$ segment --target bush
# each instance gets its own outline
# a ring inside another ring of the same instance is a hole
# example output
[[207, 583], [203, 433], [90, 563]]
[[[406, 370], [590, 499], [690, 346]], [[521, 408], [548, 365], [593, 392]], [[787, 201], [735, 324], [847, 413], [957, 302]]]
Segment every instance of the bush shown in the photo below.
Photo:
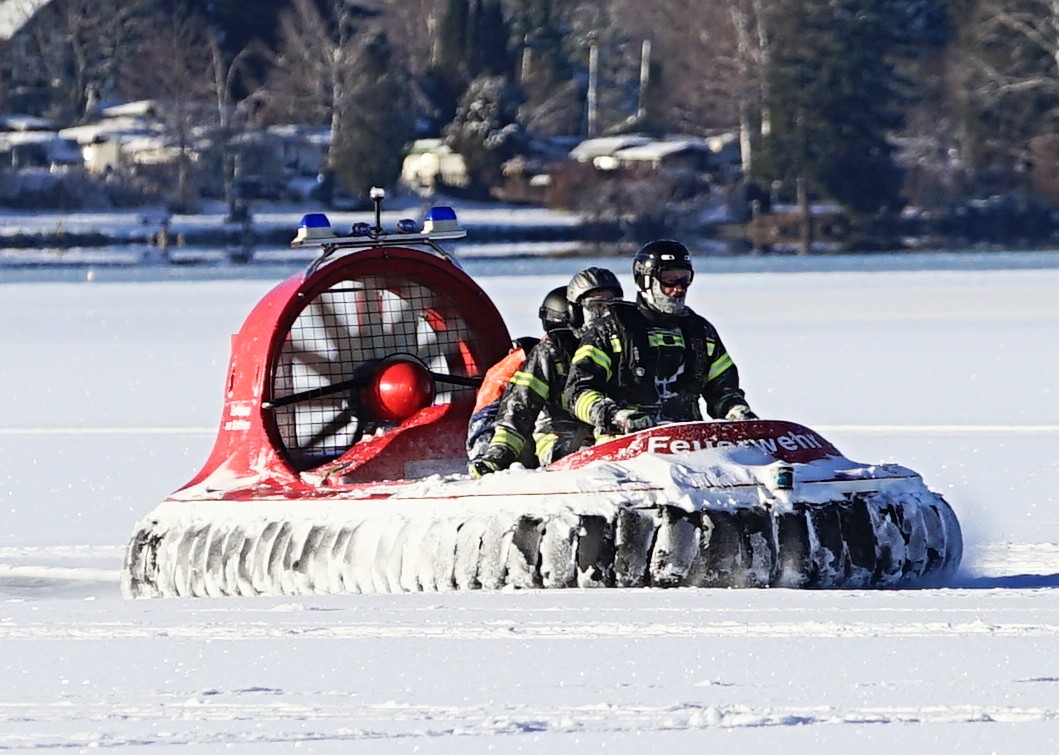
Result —
[[643, 172], [623, 169], [608, 171], [600, 171], [586, 164], [569, 161], [553, 167], [546, 201], [550, 208], [582, 212], [590, 222], [616, 223], [627, 240], [639, 242], [677, 234], [684, 225], [693, 224], [704, 199], [709, 196], [709, 186], [698, 175], [684, 171], [662, 171]]

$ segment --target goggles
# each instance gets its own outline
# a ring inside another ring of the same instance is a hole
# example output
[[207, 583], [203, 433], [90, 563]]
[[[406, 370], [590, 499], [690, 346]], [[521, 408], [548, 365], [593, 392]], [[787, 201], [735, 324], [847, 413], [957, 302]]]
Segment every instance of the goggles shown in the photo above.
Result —
[[593, 292], [587, 295], [580, 300], [580, 304], [585, 315], [586, 321], [590, 321], [606, 312], [609, 304], [617, 298], [612, 291], [601, 290], [597, 292]]
[[680, 287], [687, 289], [690, 285], [693, 278], [693, 271], [682, 269], [666, 269], [656, 273], [656, 277], [660, 285], [664, 288], [673, 288]]

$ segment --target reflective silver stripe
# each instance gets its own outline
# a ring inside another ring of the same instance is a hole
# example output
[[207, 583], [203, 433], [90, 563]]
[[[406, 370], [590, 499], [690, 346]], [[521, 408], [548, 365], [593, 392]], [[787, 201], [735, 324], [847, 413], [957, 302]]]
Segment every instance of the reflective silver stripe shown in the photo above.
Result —
[[733, 362], [729, 355], [725, 353], [718, 358], [712, 365], [707, 378], [707, 382], [711, 381], [723, 373], [730, 368], [734, 366]]

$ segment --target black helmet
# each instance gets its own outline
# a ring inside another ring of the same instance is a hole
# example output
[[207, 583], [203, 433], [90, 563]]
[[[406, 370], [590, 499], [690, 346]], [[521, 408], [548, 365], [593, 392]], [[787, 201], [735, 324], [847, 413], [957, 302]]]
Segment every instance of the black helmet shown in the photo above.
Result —
[[522, 350], [524, 354], [528, 355], [537, 345], [540, 341], [539, 338], [531, 336], [523, 336], [512, 339], [511, 348], [514, 350]]
[[569, 316], [569, 305], [566, 297], [567, 287], [563, 286], [551, 290], [544, 299], [539, 310], [539, 315], [543, 327], [546, 332], [557, 328], [570, 327]]
[[585, 321], [581, 300], [592, 292], [602, 290], [612, 292], [616, 298], [620, 298], [624, 295], [622, 287], [616, 275], [610, 269], [595, 267], [591, 267], [580, 271], [573, 276], [566, 289], [566, 297], [569, 303], [569, 324], [576, 329], [582, 327]]
[[650, 287], [650, 278], [660, 270], [675, 269], [693, 271], [690, 254], [687, 248], [679, 242], [667, 238], [650, 242], [644, 245], [636, 252], [633, 262], [633, 274], [635, 283], [638, 289], [642, 291]]
[[671, 239], [661, 239], [647, 243], [636, 252], [633, 262], [633, 277], [641, 298], [648, 306], [661, 312], [676, 313], [683, 310], [686, 290], [678, 295], [665, 294], [658, 285], [660, 273], [670, 270], [688, 271], [686, 282], [690, 283], [694, 275], [690, 253], [684, 245]]

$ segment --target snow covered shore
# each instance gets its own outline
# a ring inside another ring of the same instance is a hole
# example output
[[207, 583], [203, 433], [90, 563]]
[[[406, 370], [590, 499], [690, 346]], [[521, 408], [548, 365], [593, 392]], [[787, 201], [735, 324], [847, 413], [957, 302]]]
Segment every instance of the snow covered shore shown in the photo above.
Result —
[[[207, 205], [202, 212], [193, 215], [172, 214], [161, 208], [141, 208], [117, 211], [77, 212], [43, 211], [24, 212], [0, 209], [0, 247], [98, 246], [128, 244], [159, 244], [163, 241], [170, 246], [241, 243], [245, 233], [256, 246], [284, 245], [292, 238], [303, 213], [325, 211], [336, 229], [347, 229], [355, 222], [375, 222], [372, 211], [334, 211], [299, 203], [254, 203], [247, 224], [231, 221], [223, 204], [214, 202]], [[502, 238], [521, 238], [527, 240], [559, 240], [577, 237], [587, 231], [585, 221], [579, 214], [555, 211], [542, 208], [465, 202], [439, 198], [438, 203], [456, 204], [462, 226], [484, 240]], [[405, 198], [386, 202], [382, 218], [384, 226], [392, 228], [400, 218], [408, 217], [419, 220], [429, 206], [427, 202]]]

